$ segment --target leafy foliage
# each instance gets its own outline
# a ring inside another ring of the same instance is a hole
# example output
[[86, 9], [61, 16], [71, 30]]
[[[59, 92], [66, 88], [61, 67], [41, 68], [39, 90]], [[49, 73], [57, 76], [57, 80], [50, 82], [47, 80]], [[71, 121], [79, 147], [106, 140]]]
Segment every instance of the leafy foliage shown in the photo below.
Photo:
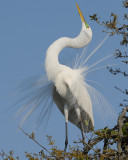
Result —
[[[108, 160], [112, 159], [114, 160], [123, 159], [127, 159], [128, 157], [128, 117], [126, 116], [126, 112], [128, 112], [128, 105], [122, 112], [119, 117], [118, 122], [118, 123], [114, 128], [110, 129], [107, 127], [103, 129], [97, 130], [92, 132], [91, 138], [86, 142], [84, 142], [84, 143], [86, 147], [81, 147], [81, 144], [83, 144], [83, 142], [80, 138], [79, 140], [73, 143], [78, 145], [74, 147], [69, 146], [69, 148], [68, 152], [63, 152], [65, 151], [60, 149], [55, 145], [55, 141], [51, 138], [53, 137], [47, 135], [48, 145], [51, 148], [48, 150], [38, 142], [37, 141], [34, 136], [30, 135], [27, 133], [22, 129], [20, 130], [42, 148], [40, 149], [43, 149], [38, 153], [29, 153], [25, 152], [25, 155], [26, 159], [31, 160], [41, 160], [45, 159], [50, 160], [54, 159], [57, 160], [61, 159], [64, 160], [65, 158], [69, 159], [80, 160], [85, 160], [83, 159], [91, 160], [95, 159], [96, 160], [100, 159], [101, 160]], [[14, 158], [13, 156], [13, 152], [11, 150], [8, 155], [3, 151], [0, 154], [3, 159], [4, 160], [19, 160], [19, 157]], [[102, 142], [102, 147], [97, 147], [98, 142], [99, 143]]]

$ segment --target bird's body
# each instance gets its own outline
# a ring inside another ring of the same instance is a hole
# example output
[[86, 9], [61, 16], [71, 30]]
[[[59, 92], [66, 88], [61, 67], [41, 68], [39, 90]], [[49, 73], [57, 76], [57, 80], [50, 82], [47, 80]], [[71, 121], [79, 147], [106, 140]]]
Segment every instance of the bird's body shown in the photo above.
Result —
[[85, 22], [82, 21], [82, 28], [80, 33], [77, 37], [72, 39], [67, 37], [63, 37], [57, 40], [52, 44], [49, 47], [46, 53], [45, 67], [46, 69], [47, 75], [49, 80], [53, 82], [54, 87], [53, 92], [53, 98], [56, 104], [62, 113], [64, 114], [64, 108], [66, 105], [69, 112], [68, 117], [69, 121], [76, 125], [76, 126], [80, 128], [79, 123], [79, 118], [81, 118], [77, 116], [76, 109], [80, 109], [80, 113], [84, 128], [84, 131], [87, 132], [91, 130], [93, 128], [94, 124], [93, 118], [92, 107], [91, 99], [86, 89], [84, 80], [84, 76], [82, 73], [82, 69], [71, 69], [70, 67], [60, 64], [58, 60], [58, 56], [62, 49], [66, 47], [79, 48], [81, 48], [85, 46], [91, 41], [92, 37], [92, 31], [90, 27], [86, 27]]
[[87, 90], [85, 86], [84, 77], [82, 74], [82, 69], [72, 69], [64, 65], [60, 64], [58, 60], [58, 56], [61, 50], [66, 47], [77, 48], [81, 48], [85, 46], [91, 41], [92, 37], [92, 30], [84, 19], [82, 14], [78, 6], [77, 4], [77, 6], [82, 22], [82, 28], [80, 33], [77, 37], [72, 39], [67, 37], [63, 37], [57, 40], [52, 44], [49, 47], [46, 53], [45, 67], [48, 78], [48, 80], [52, 81], [54, 86], [53, 93], [53, 99], [56, 104], [65, 117], [66, 125], [67, 127], [67, 124], [68, 120], [74, 124], [81, 129], [83, 135], [83, 132], [89, 132], [94, 126], [92, 107], [91, 99]]
[[[79, 66], [79, 67], [73, 69], [65, 65], [60, 64], [58, 58], [60, 52], [66, 47], [77, 48], [81, 48], [89, 44], [92, 38], [92, 31], [90, 27], [85, 20], [78, 6], [77, 6], [82, 23], [82, 28], [80, 34], [76, 38], [72, 38], [64, 37], [60, 38], [51, 44], [47, 50], [46, 54], [45, 65], [45, 69], [48, 77], [42, 78], [42, 77], [38, 80], [31, 79], [31, 80], [26, 82], [21, 85], [21, 88], [25, 87], [29, 92], [27, 96], [25, 96], [20, 100], [22, 101], [27, 99], [28, 100], [17, 113], [19, 114], [25, 111], [30, 108], [26, 114], [21, 122], [20, 126], [21, 128], [23, 124], [28, 117], [40, 106], [42, 107], [41, 103], [45, 103], [39, 117], [42, 117], [40, 123], [45, 119], [47, 122], [47, 116], [48, 111], [51, 107], [52, 101], [54, 101], [56, 105], [65, 117], [66, 130], [65, 151], [68, 143], [67, 132], [67, 126], [68, 120], [81, 129], [83, 141], [84, 141], [84, 133], [91, 131], [94, 126], [93, 112], [94, 104], [92, 104], [93, 99], [90, 93], [92, 93], [97, 102], [97, 106], [96, 110], [98, 110], [98, 105], [101, 106], [100, 111], [102, 113], [103, 107], [109, 111], [112, 115], [113, 113], [109, 104], [99, 92], [97, 92], [94, 88], [87, 84], [84, 76], [88, 73], [89, 67], [83, 67]], [[102, 61], [102, 60], [90, 66], [90, 68]], [[102, 44], [102, 43], [96, 48], [98, 49]], [[107, 116], [110, 113], [106, 113]], [[95, 49], [93, 53], [97, 50]], [[80, 59], [81, 61], [81, 56]], [[84, 62], [85, 64], [85, 59]]]

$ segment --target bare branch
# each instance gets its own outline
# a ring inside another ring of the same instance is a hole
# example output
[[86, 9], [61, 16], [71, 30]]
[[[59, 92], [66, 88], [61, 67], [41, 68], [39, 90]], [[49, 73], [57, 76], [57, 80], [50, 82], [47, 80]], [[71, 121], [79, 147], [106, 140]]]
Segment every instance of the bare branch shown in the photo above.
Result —
[[43, 146], [36, 140], [35, 139], [33, 135], [34, 134], [30, 135], [27, 133], [21, 128], [19, 128], [21, 131], [31, 139], [42, 148], [52, 156], [55, 157], [55, 155], [54, 155], [50, 152]]

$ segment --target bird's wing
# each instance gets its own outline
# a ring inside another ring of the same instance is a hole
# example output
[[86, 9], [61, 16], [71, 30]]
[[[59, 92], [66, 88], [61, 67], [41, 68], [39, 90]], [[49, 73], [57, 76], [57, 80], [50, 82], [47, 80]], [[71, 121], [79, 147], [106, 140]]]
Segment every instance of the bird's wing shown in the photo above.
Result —
[[[81, 70], [77, 70], [75, 71], [79, 73], [74, 74], [73, 78], [66, 82], [71, 92], [77, 101], [79, 106], [86, 112], [87, 112], [91, 120], [93, 125], [94, 125], [94, 121], [98, 123], [96, 124], [100, 124], [100, 128], [102, 126], [104, 127], [105, 125], [109, 126], [111, 125], [112, 127], [112, 122], [116, 122], [118, 115], [117, 113], [113, 107], [107, 99], [99, 92], [94, 88], [86, 83], [84, 79], [84, 75], [81, 74]], [[93, 121], [93, 117], [94, 115], [94, 119]]]
[[88, 114], [91, 120], [93, 125], [94, 125], [93, 117], [92, 106], [91, 99], [85, 84], [83, 75], [81, 74], [79, 70], [77, 70], [73, 72], [75, 72], [75, 73], [70, 80], [71, 81], [67, 80], [66, 82], [71, 92], [75, 98], [78, 104], [82, 109], [83, 110]]

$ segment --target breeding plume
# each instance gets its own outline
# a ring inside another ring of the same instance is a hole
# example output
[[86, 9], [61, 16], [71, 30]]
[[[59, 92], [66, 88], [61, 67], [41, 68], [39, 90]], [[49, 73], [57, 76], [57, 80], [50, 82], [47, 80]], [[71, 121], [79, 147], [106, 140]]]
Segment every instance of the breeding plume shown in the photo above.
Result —
[[[48, 120], [46, 115], [50, 114], [52, 103], [54, 102], [64, 116], [65, 118], [65, 128], [66, 132], [65, 145], [65, 152], [67, 147], [68, 141], [68, 120], [75, 125], [81, 130], [83, 142], [85, 138], [83, 134], [92, 130], [94, 126], [93, 111], [93, 97], [91, 96], [91, 92], [95, 98], [99, 100], [99, 103], [95, 103], [102, 107], [100, 109], [101, 113], [104, 107], [108, 112], [110, 108], [111, 112], [105, 115], [114, 114], [109, 104], [103, 97], [100, 93], [93, 88], [87, 84], [85, 77], [89, 72], [89, 69], [93, 67], [97, 64], [106, 59], [106, 58], [103, 59], [90, 66], [83, 66], [86, 62], [95, 51], [102, 45], [105, 40], [104, 39], [95, 50], [82, 62], [83, 58], [82, 54], [77, 60], [76, 65], [73, 69], [65, 65], [60, 64], [58, 57], [60, 52], [66, 47], [77, 48], [81, 48], [87, 46], [90, 42], [92, 38], [92, 31], [90, 27], [83, 17], [82, 13], [77, 4], [77, 8], [81, 19], [82, 25], [81, 31], [77, 37], [73, 38], [64, 37], [60, 38], [51, 44], [48, 48], [46, 52], [45, 67], [46, 72], [46, 76], [42, 76], [38, 79], [37, 77], [30, 79], [21, 84], [21, 88], [25, 88], [27, 96], [25, 95], [21, 100], [25, 100], [25, 103], [18, 112], [18, 114], [28, 110], [21, 122], [20, 127], [21, 127], [26, 119], [39, 107], [43, 109], [40, 113], [38, 121], [38, 125], [43, 122]], [[96, 110], [98, 110], [98, 106], [97, 106]]]
[[66, 47], [79, 48], [81, 48], [85, 46], [91, 41], [92, 37], [92, 31], [91, 29], [85, 20], [78, 6], [77, 4], [77, 6], [82, 23], [82, 28], [80, 33], [77, 37], [72, 39], [67, 37], [63, 37], [57, 40], [52, 44], [51, 44], [46, 53], [45, 67], [47, 72], [48, 80], [52, 81], [54, 86], [53, 89], [53, 99], [56, 104], [65, 117], [66, 134], [65, 149], [65, 151], [68, 143], [67, 132], [67, 126], [68, 120], [74, 124], [81, 129], [82, 133], [83, 141], [84, 139], [84, 132], [88, 132], [92, 129], [94, 125], [93, 116], [91, 99], [85, 86], [84, 77], [82, 73], [82, 69], [71, 69], [71, 68], [64, 65], [60, 64], [58, 60], [58, 56], [61, 50]]

